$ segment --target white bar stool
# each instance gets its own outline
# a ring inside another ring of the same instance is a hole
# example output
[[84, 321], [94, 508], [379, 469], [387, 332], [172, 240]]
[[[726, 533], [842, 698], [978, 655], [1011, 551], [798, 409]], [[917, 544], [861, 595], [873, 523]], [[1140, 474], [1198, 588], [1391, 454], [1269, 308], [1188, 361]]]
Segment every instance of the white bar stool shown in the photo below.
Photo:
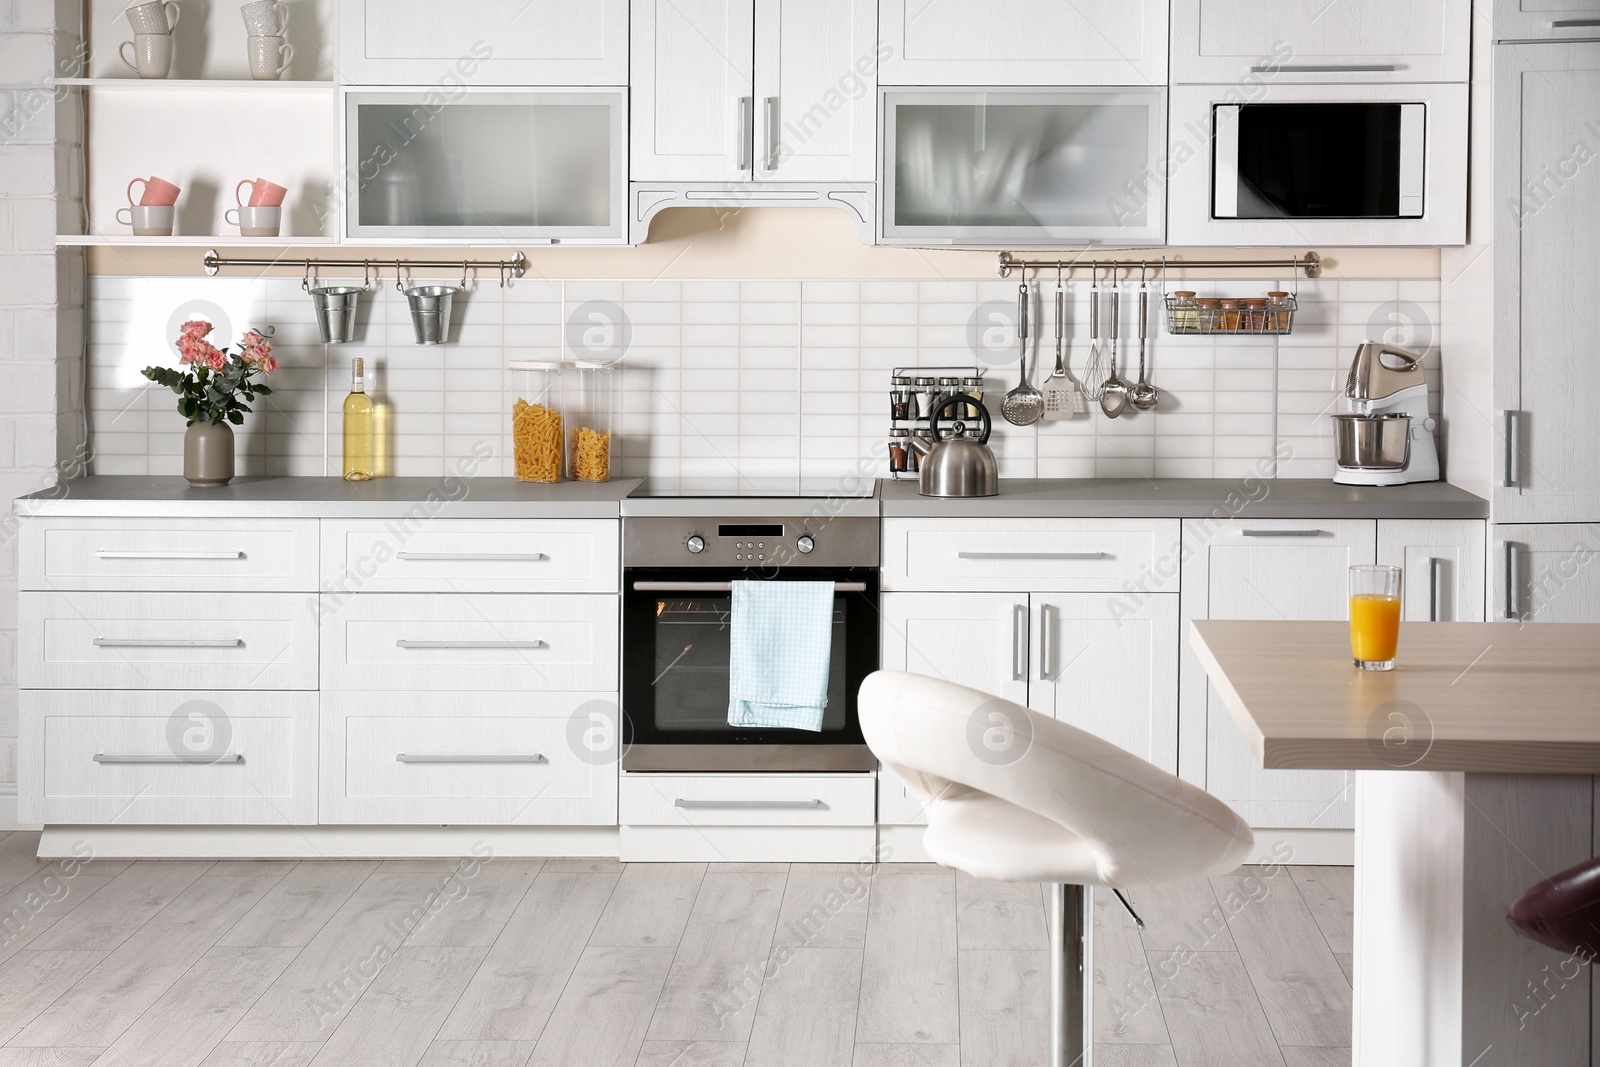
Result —
[[858, 702], [862, 732], [876, 757], [927, 804], [926, 850], [938, 863], [986, 880], [1051, 883], [1051, 1067], [1088, 1067], [1092, 1050], [1089, 949], [1092, 930], [1092, 896], [1085, 887], [1119, 888], [1188, 880], [1231, 870], [1247, 860], [1255, 842], [1249, 826], [1221, 800], [1094, 735], [992, 695], [933, 678], [901, 672], [878, 671], [863, 681]]

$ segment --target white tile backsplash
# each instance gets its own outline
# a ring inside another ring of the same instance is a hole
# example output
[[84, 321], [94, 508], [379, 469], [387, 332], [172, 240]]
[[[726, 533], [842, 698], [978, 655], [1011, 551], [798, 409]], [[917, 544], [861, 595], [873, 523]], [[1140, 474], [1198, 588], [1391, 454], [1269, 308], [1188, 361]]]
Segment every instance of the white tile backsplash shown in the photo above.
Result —
[[[1020, 429], [999, 419], [999, 398], [1017, 382], [1016, 280], [899, 281], [577, 280], [527, 278], [500, 289], [492, 276], [458, 297], [448, 345], [414, 346], [405, 301], [389, 282], [364, 297], [353, 343], [322, 346], [300, 279], [187, 279], [98, 276], [90, 280], [90, 394], [96, 474], [180, 474], [183, 426], [170, 393], [145, 382], [138, 370], [153, 362], [176, 363], [169, 335], [189, 313], [206, 313], [222, 327], [212, 342], [226, 345], [248, 326], [274, 324], [281, 370], [237, 437], [242, 475], [337, 475], [340, 455], [340, 405], [348, 387], [350, 357], [366, 358], [369, 385], [390, 421], [385, 444], [394, 475], [442, 476], [487, 442], [494, 458], [469, 466], [478, 475], [510, 476], [509, 411], [529, 376], [506, 368], [506, 359], [623, 355], [614, 426], [616, 469], [622, 475], [835, 479], [884, 470], [888, 374], [893, 366], [979, 365], [985, 367], [1002, 475], [1010, 477], [1236, 477], [1281, 453], [1280, 474], [1313, 477], [1331, 474], [1329, 415], [1354, 345], [1370, 334], [1402, 344], [1423, 344], [1436, 396], [1442, 369], [1437, 348], [1439, 283], [1432, 281], [1302, 281], [1294, 334], [1277, 338], [1168, 336], [1158, 288], [1152, 285], [1147, 350], [1151, 380], [1164, 394], [1159, 410], [1110, 420], [1081, 396], [1079, 416]], [[1036, 385], [1054, 364], [1054, 279], [1033, 286], [1029, 360]], [[1088, 284], [1071, 284], [1065, 335], [1071, 371], [1081, 377], [1089, 360]], [[1138, 376], [1137, 284], [1122, 287], [1118, 370], [1129, 381]], [[1184, 283], [1205, 295], [1245, 295], [1293, 285], [1256, 280]], [[358, 279], [324, 278], [321, 284], [360, 284]]]

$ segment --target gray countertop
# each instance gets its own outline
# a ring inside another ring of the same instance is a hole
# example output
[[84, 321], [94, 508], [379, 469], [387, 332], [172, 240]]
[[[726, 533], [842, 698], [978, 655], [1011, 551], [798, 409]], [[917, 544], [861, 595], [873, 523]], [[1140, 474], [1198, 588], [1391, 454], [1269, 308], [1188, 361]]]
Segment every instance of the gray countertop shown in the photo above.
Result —
[[15, 501], [18, 515], [119, 517], [123, 516], [392, 518], [410, 515], [459, 518], [618, 518], [621, 500], [638, 485], [639, 479], [618, 479], [604, 483], [566, 482], [548, 485], [505, 478], [418, 477], [377, 479], [355, 484], [331, 477], [240, 478], [222, 488], [193, 489], [180, 477], [97, 476], [66, 482]]
[[1439, 519], [1488, 518], [1488, 502], [1443, 481], [1390, 487], [1345, 486], [1325, 479], [1001, 479], [998, 497], [947, 499], [918, 496], [916, 479], [881, 482], [879, 496], [883, 517], [1040, 517], [1169, 518], [1386, 518]]

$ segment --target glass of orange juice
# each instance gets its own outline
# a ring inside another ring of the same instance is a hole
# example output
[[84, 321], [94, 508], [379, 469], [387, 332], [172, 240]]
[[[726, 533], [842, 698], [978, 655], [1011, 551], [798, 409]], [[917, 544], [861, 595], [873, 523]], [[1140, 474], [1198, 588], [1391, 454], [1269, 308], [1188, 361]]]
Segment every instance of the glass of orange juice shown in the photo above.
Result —
[[1360, 565], [1350, 567], [1350, 594], [1349, 613], [1352, 656], [1356, 666], [1362, 670], [1387, 671], [1394, 669], [1401, 616], [1401, 567]]

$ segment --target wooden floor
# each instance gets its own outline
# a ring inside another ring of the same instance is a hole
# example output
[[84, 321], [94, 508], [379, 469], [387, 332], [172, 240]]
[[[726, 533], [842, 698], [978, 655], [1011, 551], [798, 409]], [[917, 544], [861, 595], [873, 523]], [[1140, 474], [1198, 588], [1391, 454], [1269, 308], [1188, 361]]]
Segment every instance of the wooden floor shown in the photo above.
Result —
[[[261, 862], [38, 862], [36, 833], [0, 835], [0, 1067], [221, 1067], [322, 1065], [748, 1067], [941, 1067], [1043, 1064], [1046, 1052], [1047, 949], [1042, 887], [980, 882], [926, 865], [619, 864], [608, 860]], [[1352, 881], [1348, 867], [1261, 870], [1131, 896], [1149, 926], [1141, 933], [1107, 892], [1096, 896], [1096, 1063], [1101, 1067], [1329, 1067], [1349, 1064]]]

